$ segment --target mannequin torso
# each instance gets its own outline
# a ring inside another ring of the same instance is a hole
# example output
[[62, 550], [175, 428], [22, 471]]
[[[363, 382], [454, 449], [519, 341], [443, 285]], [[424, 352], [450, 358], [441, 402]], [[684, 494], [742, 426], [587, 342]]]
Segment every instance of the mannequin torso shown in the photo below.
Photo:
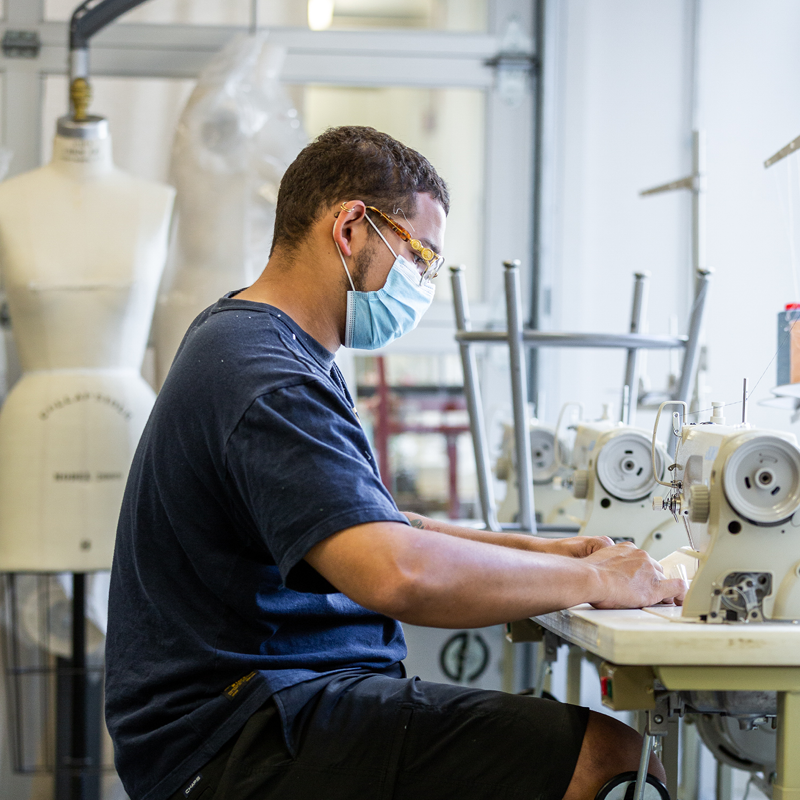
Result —
[[23, 376], [9, 395], [0, 414], [0, 571], [85, 571], [110, 568], [119, 502], [132, 455], [155, 396], [140, 374], [158, 286], [164, 263], [174, 192], [170, 187], [137, 179], [115, 168], [111, 158], [111, 144], [104, 121], [90, 131], [58, 129], [51, 164], [0, 183], [0, 259]]
[[155, 297], [166, 254], [167, 229], [174, 193], [171, 188], [132, 177], [112, 165], [110, 139], [84, 140], [56, 136], [52, 163], [0, 184], [0, 257], [22, 370], [89, 368], [141, 368]]

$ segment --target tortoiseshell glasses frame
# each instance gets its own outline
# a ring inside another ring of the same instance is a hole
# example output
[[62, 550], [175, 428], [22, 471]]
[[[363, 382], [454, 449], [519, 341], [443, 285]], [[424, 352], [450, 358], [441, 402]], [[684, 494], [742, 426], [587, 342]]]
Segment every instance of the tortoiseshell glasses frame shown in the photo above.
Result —
[[425, 265], [425, 270], [422, 275], [423, 280], [432, 280], [436, 277], [444, 262], [444, 258], [415, 238], [404, 228], [380, 209], [372, 206], [366, 206], [366, 209], [379, 215], [399, 237], [408, 243]]

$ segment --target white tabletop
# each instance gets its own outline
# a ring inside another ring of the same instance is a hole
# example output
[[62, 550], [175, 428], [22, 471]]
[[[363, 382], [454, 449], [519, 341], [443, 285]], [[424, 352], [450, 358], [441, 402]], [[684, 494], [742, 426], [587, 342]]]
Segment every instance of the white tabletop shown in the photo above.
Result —
[[566, 610], [536, 617], [535, 621], [567, 640], [615, 664], [665, 665], [800, 666], [800, 624], [786, 623], [730, 623], [712, 624], [680, 620], [681, 608], [662, 606], [639, 610], [597, 610], [588, 605], [581, 605]]

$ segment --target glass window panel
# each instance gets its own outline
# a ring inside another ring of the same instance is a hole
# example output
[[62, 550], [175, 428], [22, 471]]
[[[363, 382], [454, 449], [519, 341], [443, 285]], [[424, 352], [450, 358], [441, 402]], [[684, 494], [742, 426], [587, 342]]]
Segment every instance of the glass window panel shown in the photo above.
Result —
[[330, 28], [335, 29], [357, 29], [361, 28], [396, 29], [411, 28], [450, 31], [485, 31], [487, 27], [487, 0], [335, 0]]
[[[438, 387], [461, 387], [463, 382], [461, 362], [459, 354], [418, 355], [393, 354], [383, 357], [386, 383], [391, 386]], [[356, 380], [359, 387], [377, 387], [379, 383], [378, 357], [358, 355], [356, 359]]]
[[355, 357], [357, 400], [360, 418], [378, 456], [384, 478], [400, 509], [438, 517], [462, 518], [474, 516], [477, 508], [475, 465], [469, 429], [469, 419], [461, 384], [460, 359], [454, 354], [408, 356], [398, 355]]
[[[194, 81], [166, 79], [92, 77], [93, 100], [90, 111], [108, 118], [113, 141], [114, 162], [120, 168], [145, 179], [167, 182], [172, 142], [176, 123], [194, 86]], [[50, 160], [57, 118], [67, 113], [67, 80], [65, 76], [48, 76], [45, 82], [43, 117], [42, 158], [44, 164]]]
[[[487, 31], [487, 0], [258, 0], [257, 7], [259, 25], [302, 27], [309, 25], [309, 15], [322, 21], [314, 28], [349, 29], [427, 29], [447, 31]], [[148, 2], [124, 15], [120, 22], [179, 23], [218, 25], [250, 25], [252, 9], [252, 0], [157, 0], [157, 2]], [[77, 0], [45, 0], [45, 20], [68, 20], [77, 5]]]
[[[484, 121], [485, 95], [481, 90], [390, 87], [377, 88], [306, 86], [302, 99], [303, 121], [309, 136], [313, 138], [329, 127], [341, 125], [367, 125], [386, 132], [425, 155], [448, 183], [451, 191], [451, 209], [447, 222], [444, 254], [447, 264], [465, 264], [468, 291], [471, 302], [478, 302], [482, 296], [482, 265], [484, 174]], [[452, 302], [448, 270], [443, 269], [437, 280], [436, 302]]]

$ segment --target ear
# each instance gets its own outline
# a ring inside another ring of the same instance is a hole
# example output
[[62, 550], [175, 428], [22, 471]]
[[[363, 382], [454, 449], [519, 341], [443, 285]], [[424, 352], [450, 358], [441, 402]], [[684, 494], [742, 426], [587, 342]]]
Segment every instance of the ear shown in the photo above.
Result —
[[333, 238], [344, 256], [352, 256], [352, 247], [353, 237], [357, 230], [365, 223], [366, 207], [362, 200], [353, 200], [342, 203], [340, 207], [333, 212], [335, 219], [333, 230]]

